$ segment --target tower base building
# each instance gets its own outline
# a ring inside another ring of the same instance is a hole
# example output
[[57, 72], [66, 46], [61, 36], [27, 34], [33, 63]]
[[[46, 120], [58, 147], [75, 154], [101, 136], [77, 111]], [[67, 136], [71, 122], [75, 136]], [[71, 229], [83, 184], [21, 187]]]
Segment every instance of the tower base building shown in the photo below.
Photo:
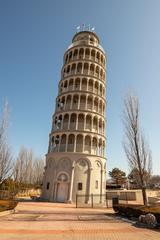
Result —
[[61, 79], [59, 83], [59, 90], [56, 102], [56, 107], [52, 123], [52, 129], [49, 138], [49, 145], [48, 152], [46, 156], [46, 163], [43, 182], [42, 193], [42, 198], [49, 201], [58, 202], [76, 202], [76, 195], [83, 195], [82, 201], [89, 204], [91, 194], [101, 195], [105, 194], [106, 184], [106, 169], [105, 146], [106, 141], [105, 132], [105, 118], [106, 100], [105, 95], [106, 91], [105, 80], [106, 70], [105, 72], [106, 60], [105, 52], [100, 45], [98, 36], [94, 32], [82, 30], [74, 35], [72, 43], [66, 51], [64, 55], [64, 61], [61, 73]]

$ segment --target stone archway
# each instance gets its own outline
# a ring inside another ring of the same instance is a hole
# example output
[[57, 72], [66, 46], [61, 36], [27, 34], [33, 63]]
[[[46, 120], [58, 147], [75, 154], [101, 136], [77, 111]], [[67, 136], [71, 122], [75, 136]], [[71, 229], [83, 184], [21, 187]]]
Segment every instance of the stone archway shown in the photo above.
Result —
[[73, 193], [72, 195], [74, 203], [76, 200], [76, 194], [83, 195], [85, 196], [80, 200], [85, 203], [88, 202], [90, 191], [90, 163], [88, 159], [84, 158], [79, 158], [74, 164], [74, 172], [73, 189]]
[[63, 172], [64, 173], [60, 173], [57, 178], [57, 188], [56, 201], [59, 202], [66, 202], [68, 199], [69, 183], [68, 184], [69, 179], [67, 174]]

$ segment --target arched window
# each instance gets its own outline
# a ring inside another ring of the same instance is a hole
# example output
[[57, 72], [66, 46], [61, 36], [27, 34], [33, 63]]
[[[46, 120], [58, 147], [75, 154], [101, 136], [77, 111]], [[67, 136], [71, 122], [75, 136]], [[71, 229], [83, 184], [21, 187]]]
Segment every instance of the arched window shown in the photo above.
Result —
[[102, 89], [102, 84], [100, 84], [99, 91], [101, 96], [103, 96]]
[[94, 93], [97, 94], [98, 94], [98, 82], [96, 80], [94, 88]]
[[56, 127], [57, 129], [61, 129], [62, 125], [62, 116], [61, 114], [58, 118]]
[[98, 112], [98, 99], [97, 96], [94, 100], [94, 106], [93, 110], [97, 112]]
[[67, 151], [69, 152], [73, 152], [74, 150], [75, 136], [72, 134], [70, 134], [68, 138], [68, 142]]
[[72, 115], [71, 113], [70, 124], [70, 129], [74, 130], [75, 128], [76, 130], [76, 122], [77, 116], [74, 112]]
[[98, 152], [97, 145], [97, 140], [94, 136], [93, 138], [92, 143], [92, 154], [98, 155], [97, 154], [97, 150]]
[[92, 110], [93, 99], [92, 96], [88, 96], [87, 103], [87, 110]]
[[63, 134], [61, 137], [60, 151], [60, 152], [64, 152], [66, 147], [66, 134]]
[[92, 120], [90, 115], [87, 115], [86, 118], [86, 123], [85, 127], [86, 125], [85, 129], [89, 131], [91, 131], [91, 128]]
[[53, 152], [54, 150], [54, 143], [55, 145], [54, 140], [54, 136], [51, 137], [50, 146], [50, 152]]
[[68, 95], [66, 100], [66, 104], [65, 108], [66, 110], [71, 108], [71, 95]]
[[67, 91], [68, 83], [68, 81], [66, 81], [64, 82], [64, 86], [63, 90], [64, 92]]
[[62, 172], [59, 176], [58, 174], [57, 181], [60, 182], [67, 182], [68, 181], [68, 177], [67, 174], [63, 173]]
[[98, 189], [98, 180], [96, 180], [95, 183], [95, 188]]
[[105, 112], [105, 104], [102, 104], [102, 114], [106, 113]]
[[86, 104], [86, 96], [85, 95], [81, 95], [80, 100], [80, 108], [81, 110], [85, 110]]
[[84, 50], [82, 47], [79, 51], [79, 58], [82, 59], [83, 58]]
[[68, 64], [66, 73], [69, 74], [70, 70], [70, 64], [69, 66]]
[[64, 116], [63, 124], [63, 128], [64, 130], [68, 130], [68, 126], [69, 116], [70, 115], [66, 114]]
[[82, 90], [86, 91], [87, 89], [87, 80], [88, 79], [84, 78], [82, 80], [82, 88], [81, 86]]
[[94, 64], [91, 64], [90, 67], [90, 75], [94, 75]]
[[76, 148], [76, 152], [82, 152], [83, 150], [83, 136], [79, 134], [78, 136], [77, 134]]
[[100, 53], [98, 51], [96, 56], [98, 63], [100, 59]]
[[102, 127], [102, 132], [104, 135], [105, 131], [105, 122], [103, 120]]
[[68, 55], [67, 53], [65, 60], [66, 63], [68, 60]]
[[60, 138], [58, 134], [55, 138], [54, 152], [58, 152], [59, 145], [60, 141]]
[[80, 80], [81, 79], [77, 78], [75, 80], [75, 90], [79, 90], [80, 88]]
[[97, 132], [98, 128], [98, 120], [96, 116], [93, 118], [93, 131]]
[[92, 50], [91, 53], [91, 59], [94, 60], [95, 60], [95, 50]]
[[73, 56], [75, 58], [73, 59], [77, 59], [78, 54], [78, 50], [76, 49], [75, 48]]
[[103, 65], [103, 55], [101, 55], [101, 62]]
[[73, 79], [70, 79], [69, 81], [69, 85], [68, 90], [71, 91], [73, 90]]
[[90, 55], [90, 51], [87, 47], [87, 49], [85, 49], [85, 58], [88, 59], [89, 59]]
[[82, 72], [82, 63], [78, 63], [77, 68], [77, 74], [81, 74]]
[[86, 136], [85, 139], [85, 144], [84, 151], [87, 153], [91, 153], [91, 137], [90, 136]]
[[72, 58], [72, 50], [69, 54], [69, 60], [73, 59]]
[[73, 98], [73, 103], [72, 108], [74, 109], [78, 109], [78, 102], [79, 96], [78, 95], [74, 95]]
[[88, 63], [84, 63], [84, 68], [83, 72], [84, 74], [88, 74], [89, 66], [89, 64]]
[[95, 76], [98, 77], [99, 77], [99, 68], [100, 67], [96, 66], [96, 71]]
[[100, 100], [99, 105], [99, 113], [102, 114], [102, 100]]
[[105, 141], [103, 141], [102, 152], [102, 156], [106, 155], [105, 154]]
[[88, 91], [93, 92], [93, 80], [91, 79], [89, 79], [88, 90]]
[[102, 119], [100, 119], [99, 122], [99, 133], [102, 134]]
[[72, 64], [71, 70], [71, 74], [75, 74], [76, 66], [75, 62], [74, 64]]
[[60, 95], [63, 91], [63, 84], [62, 82], [59, 86], [59, 93]]
[[98, 153], [101, 157], [102, 155], [102, 139], [99, 139], [99, 142], [98, 151], [99, 149]]
[[78, 119], [78, 130], [84, 130], [84, 114], [79, 114]]

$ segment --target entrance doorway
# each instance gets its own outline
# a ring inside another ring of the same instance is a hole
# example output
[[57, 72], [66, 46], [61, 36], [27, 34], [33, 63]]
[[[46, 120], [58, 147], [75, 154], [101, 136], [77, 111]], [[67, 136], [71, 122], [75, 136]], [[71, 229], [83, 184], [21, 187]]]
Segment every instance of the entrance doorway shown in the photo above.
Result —
[[68, 198], [68, 183], [58, 183], [57, 199], [58, 202], [66, 202]]
[[57, 191], [57, 199], [56, 197], [57, 202], [66, 202], [68, 199], [68, 186], [69, 186], [68, 182], [68, 178], [67, 174], [63, 173], [62, 173], [58, 176]]

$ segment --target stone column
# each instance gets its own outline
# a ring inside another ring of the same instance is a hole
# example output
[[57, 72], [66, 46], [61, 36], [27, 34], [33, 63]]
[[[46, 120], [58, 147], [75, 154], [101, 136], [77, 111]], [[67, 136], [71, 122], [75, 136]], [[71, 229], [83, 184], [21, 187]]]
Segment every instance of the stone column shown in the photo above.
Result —
[[89, 79], [87, 77], [87, 81], [86, 90], [87, 92], [88, 90]]
[[80, 90], [82, 90], [82, 78], [80, 78]]
[[68, 135], [67, 133], [66, 140], [65, 152], [67, 152], [68, 144]]
[[82, 152], [84, 153], [85, 140], [85, 136], [83, 134], [83, 140], [82, 145], [83, 143], [82, 148]]
[[75, 153], [76, 151], [77, 139], [77, 135], [75, 135], [74, 150]]
[[55, 182], [54, 193], [54, 199], [52, 200], [56, 201], [57, 199], [57, 188], [58, 182]]
[[72, 93], [71, 98], [70, 109], [74, 108], [73, 107], [73, 95]]
[[69, 114], [68, 123], [68, 131], [70, 128], [70, 126], [71, 114]]
[[79, 116], [80, 115], [76, 114], [76, 128], [75, 128], [77, 131], [78, 127], [78, 122]]
[[73, 187], [74, 173], [74, 166], [72, 166], [71, 174], [70, 185], [69, 194], [68, 203], [72, 203], [72, 193]]
[[86, 99], [85, 106], [85, 111], [87, 108], [87, 104], [88, 106], [87, 102], [88, 104], [88, 95], [86, 95]]
[[84, 60], [85, 58], [85, 49], [84, 47], [83, 58]]
[[81, 75], [82, 74], [84, 74], [84, 63], [82, 63]]
[[[53, 177], [54, 175], [52, 185], [50, 183], [51, 187], [49, 199], [49, 201], [53, 202], [55, 197], [55, 192], [56, 182], [55, 184], [56, 180], [56, 170], [53, 171]], [[54, 166], [52, 161], [52, 167], [55, 167], [55, 164]]]
[[81, 99], [81, 95], [82, 94], [78, 95], [78, 105], [77, 109], [80, 109], [80, 103]]
[[59, 136], [59, 140], [58, 149], [57, 153], [58, 152], [60, 151], [61, 140], [61, 136]]
[[60, 129], [62, 130], [63, 128], [64, 118], [64, 114], [62, 114], [62, 118], [61, 125]]
[[92, 154], [92, 146], [93, 136], [91, 136], [91, 143], [90, 150], [90, 154]]
[[91, 175], [93, 168], [91, 167], [89, 167], [88, 172], [89, 170], [89, 174], [88, 178], [89, 176], [88, 187], [88, 196], [86, 200], [87, 203], [90, 203], [91, 199], [91, 193], [92, 195], [91, 188], [92, 174]]
[[103, 172], [104, 172], [102, 168], [102, 165], [101, 168], [101, 176], [100, 189], [100, 203], [102, 203], [102, 198], [103, 190], [102, 192], [103, 184]]

